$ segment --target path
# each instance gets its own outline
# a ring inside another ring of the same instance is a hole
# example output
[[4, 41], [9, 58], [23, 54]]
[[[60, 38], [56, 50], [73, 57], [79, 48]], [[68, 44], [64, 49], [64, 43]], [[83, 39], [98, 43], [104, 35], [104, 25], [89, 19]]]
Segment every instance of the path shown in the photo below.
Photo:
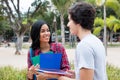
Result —
[[[14, 67], [22, 69], [23, 68], [27, 67], [27, 54], [28, 50], [27, 49], [23, 49], [23, 54], [19, 55], [15, 55], [14, 52], [15, 52], [15, 48], [9, 48], [11, 47], [4, 48], [6, 47], [0, 47], [0, 66], [12, 65]], [[120, 47], [115, 47], [117, 48], [108, 48], [107, 51], [107, 61], [108, 63], [116, 66], [116, 67], [120, 67], [120, 61], [119, 63], [120, 59]], [[74, 55], [75, 49], [68, 49], [66, 50], [68, 57], [69, 61], [72, 61], [72, 63], [74, 59]]]

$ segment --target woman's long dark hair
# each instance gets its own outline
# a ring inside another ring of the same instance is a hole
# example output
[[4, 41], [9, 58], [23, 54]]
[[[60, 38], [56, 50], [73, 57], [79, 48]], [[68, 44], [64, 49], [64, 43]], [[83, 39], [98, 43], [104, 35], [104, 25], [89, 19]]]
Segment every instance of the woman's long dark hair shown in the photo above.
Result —
[[[35, 22], [32, 26], [30, 34], [32, 41], [31, 47], [33, 50], [38, 49], [40, 49], [40, 39], [39, 41], [40, 37], [40, 32], [42, 25], [47, 24], [48, 25], [45, 21], [41, 20], [39, 20]], [[52, 42], [51, 39], [51, 35], [50, 37], [49, 44]], [[49, 25], [48, 27], [50, 28]]]

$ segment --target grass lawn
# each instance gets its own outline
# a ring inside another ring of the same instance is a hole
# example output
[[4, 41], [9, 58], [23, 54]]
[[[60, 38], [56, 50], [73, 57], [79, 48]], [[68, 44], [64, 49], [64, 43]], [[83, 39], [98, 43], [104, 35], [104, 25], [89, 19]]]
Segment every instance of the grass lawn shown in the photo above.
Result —
[[[26, 75], [27, 71], [27, 69], [18, 70], [18, 69], [10, 67], [12, 66], [7, 66], [5, 67], [0, 67], [0, 80], [26, 80], [27, 79]], [[120, 80], [120, 68], [117, 68], [111, 65], [107, 65], [107, 70], [108, 80]], [[71, 64], [72, 70], [74, 68], [73, 65], [74, 64]]]

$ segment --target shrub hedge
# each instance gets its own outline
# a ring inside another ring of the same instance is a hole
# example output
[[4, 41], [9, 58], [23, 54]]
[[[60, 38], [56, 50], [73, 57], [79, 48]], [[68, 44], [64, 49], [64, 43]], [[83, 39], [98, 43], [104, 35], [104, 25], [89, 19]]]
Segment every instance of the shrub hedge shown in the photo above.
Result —
[[[27, 71], [27, 69], [23, 69], [21, 70], [14, 68], [11, 66], [7, 66], [3, 67], [0, 67], [0, 80], [26, 80], [27, 79], [26, 75]], [[107, 65], [107, 70], [108, 80], [120, 80], [120, 68], [115, 67], [111, 65]], [[72, 63], [71, 66], [73, 70], [74, 68], [74, 67]]]

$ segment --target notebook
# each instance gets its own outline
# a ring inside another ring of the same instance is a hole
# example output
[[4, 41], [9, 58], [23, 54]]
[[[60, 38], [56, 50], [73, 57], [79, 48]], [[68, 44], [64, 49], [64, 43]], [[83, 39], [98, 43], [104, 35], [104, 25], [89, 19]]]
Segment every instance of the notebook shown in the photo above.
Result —
[[[31, 58], [33, 66], [34, 65], [35, 66], [40, 63], [40, 56], [39, 58], [40, 55], [36, 56], [35, 56]], [[45, 53], [43, 54], [53, 54], [53, 52], [51, 51], [49, 51]]]
[[58, 70], [60, 70], [60, 67], [62, 58], [62, 54], [60, 53], [57, 53], [53, 54], [40, 54], [40, 69], [50, 69], [48, 70], [52, 69], [53, 71], [53, 69]]
[[62, 54], [61, 53], [58, 53], [54, 54], [40, 54], [40, 69], [37, 69], [38, 72], [48, 73], [53, 74], [58, 74], [62, 75], [69, 74], [68, 72], [61, 70], [60, 69], [62, 57]]
[[39, 59], [39, 55], [31, 58], [32, 59], [32, 63], [35, 67], [38, 63], [39, 65], [40, 60]]

